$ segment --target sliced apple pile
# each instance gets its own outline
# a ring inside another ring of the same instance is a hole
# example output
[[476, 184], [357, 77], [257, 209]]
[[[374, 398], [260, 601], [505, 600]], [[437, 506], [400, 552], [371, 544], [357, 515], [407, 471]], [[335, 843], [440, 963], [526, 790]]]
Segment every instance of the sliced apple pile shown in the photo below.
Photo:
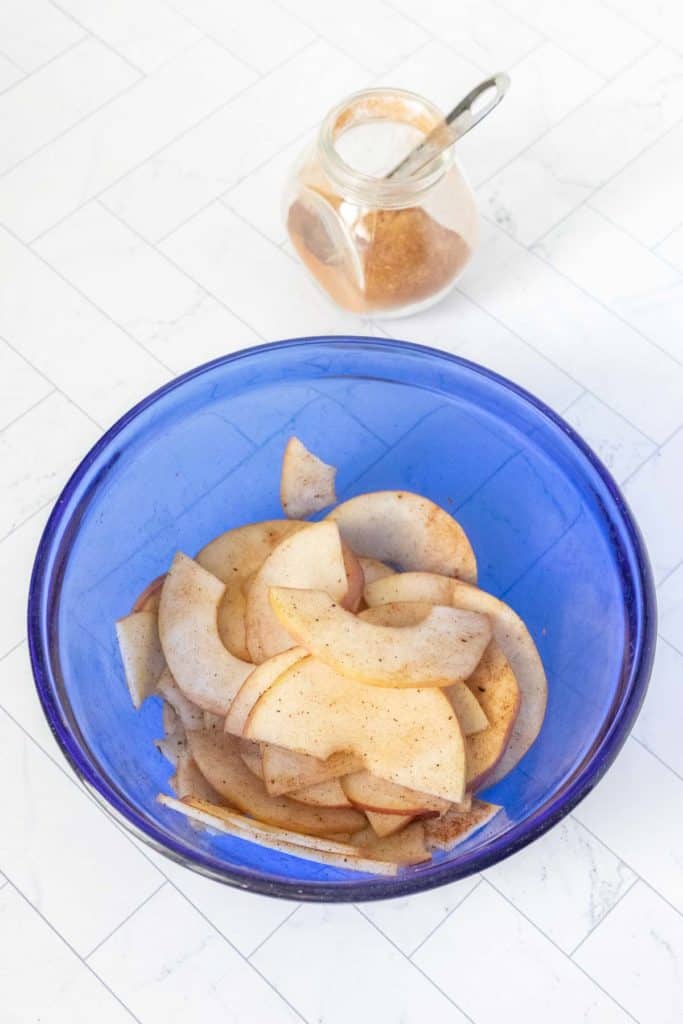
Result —
[[164, 736], [156, 745], [176, 770], [169, 783], [178, 800], [160, 793], [159, 802], [186, 817], [190, 824], [285, 853], [353, 871], [388, 874], [420, 865], [464, 842], [487, 825], [502, 808], [472, 797], [505, 776], [527, 752], [542, 727], [547, 697], [546, 675], [531, 635], [514, 609], [476, 586], [476, 559], [463, 528], [451, 515], [425, 497], [403, 490], [363, 494], [337, 505], [324, 520], [310, 524], [305, 518], [335, 503], [335, 470], [291, 437], [284, 454], [279, 492], [285, 517], [230, 529], [205, 545], [194, 559], [182, 553], [136, 599], [131, 612], [116, 623], [126, 683], [136, 709], [150, 696], [162, 700]]

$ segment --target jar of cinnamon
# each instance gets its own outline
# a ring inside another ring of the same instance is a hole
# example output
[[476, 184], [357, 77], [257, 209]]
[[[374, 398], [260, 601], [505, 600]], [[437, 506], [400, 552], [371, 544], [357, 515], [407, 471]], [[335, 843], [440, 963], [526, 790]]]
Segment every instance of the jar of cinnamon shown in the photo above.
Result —
[[316, 142], [300, 157], [289, 178], [284, 193], [284, 213], [288, 233], [297, 253], [320, 287], [342, 308], [358, 313], [388, 317], [412, 314], [438, 301], [449, 289], [469, 259], [477, 234], [477, 213], [474, 195], [455, 159], [452, 147], [410, 178], [386, 177], [443, 119], [442, 113], [426, 99], [407, 91], [383, 88], [356, 93], [330, 112], [322, 124]]

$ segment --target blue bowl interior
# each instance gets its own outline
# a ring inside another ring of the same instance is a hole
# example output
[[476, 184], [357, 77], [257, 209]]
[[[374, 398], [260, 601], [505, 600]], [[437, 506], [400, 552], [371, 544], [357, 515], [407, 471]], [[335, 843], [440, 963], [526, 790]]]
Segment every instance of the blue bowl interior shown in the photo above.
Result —
[[[165, 851], [210, 874], [262, 891], [309, 898], [355, 899], [420, 889], [471, 872], [507, 854], [555, 821], [593, 784], [621, 744], [636, 710], [648, 675], [651, 640], [647, 562], [614, 485], [563, 425], [517, 389], [472, 365], [412, 346], [361, 339], [321, 339], [254, 350], [193, 372], [138, 407], [91, 452], [69, 484], [46, 531], [34, 574], [30, 613], [32, 652], [41, 697], [59, 739], [78, 771], [119, 815]], [[279, 472], [284, 443], [294, 433], [338, 471], [339, 498], [378, 488], [406, 488], [428, 496], [458, 517], [471, 539], [479, 564], [481, 586], [506, 600], [523, 617], [538, 645], [549, 679], [549, 707], [541, 736], [514, 772], [483, 795], [506, 809], [484, 830], [457, 849], [392, 881], [307, 863], [233, 838], [194, 831], [183, 818], [154, 802], [158, 791], [167, 792], [171, 768], [153, 745], [162, 732], [160, 703], [151, 698], [137, 714], [130, 705], [114, 634], [114, 624], [150, 580], [166, 570], [177, 549], [192, 554], [218, 533], [247, 522], [281, 516], [278, 497]]]

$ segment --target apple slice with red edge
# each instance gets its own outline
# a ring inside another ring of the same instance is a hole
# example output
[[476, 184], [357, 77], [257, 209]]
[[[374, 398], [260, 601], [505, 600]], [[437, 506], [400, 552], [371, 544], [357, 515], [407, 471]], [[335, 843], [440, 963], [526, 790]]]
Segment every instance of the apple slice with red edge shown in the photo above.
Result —
[[362, 761], [356, 754], [346, 751], [336, 751], [324, 760], [302, 753], [265, 743], [261, 745], [265, 784], [269, 793], [274, 796], [316, 786], [362, 768]]

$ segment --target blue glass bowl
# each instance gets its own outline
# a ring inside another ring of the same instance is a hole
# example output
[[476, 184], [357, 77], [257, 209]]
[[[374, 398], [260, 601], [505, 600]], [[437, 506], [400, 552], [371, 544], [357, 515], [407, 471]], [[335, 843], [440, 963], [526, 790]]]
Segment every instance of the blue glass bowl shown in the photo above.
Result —
[[[165, 854], [215, 879], [255, 891], [299, 899], [336, 901], [374, 899], [428, 889], [485, 868], [533, 840], [562, 818], [599, 780], [624, 742], [641, 704], [651, 669], [655, 630], [655, 598], [646, 551], [626, 504], [607, 471], [571, 428], [530, 394], [475, 364], [417, 345], [363, 338], [312, 338], [246, 350], [191, 371], [143, 401], [115, 425], [87, 455], [58, 499], [37, 552], [29, 598], [29, 637], [34, 674], [45, 714], [73, 769], [117, 820]], [[129, 702], [113, 627], [148, 582], [166, 570], [177, 549], [193, 554], [219, 532], [246, 522], [280, 516], [277, 484], [284, 442], [293, 433], [337, 467], [340, 498], [379, 488], [406, 488], [428, 496], [458, 517], [471, 539], [480, 566], [480, 585], [509, 602], [526, 621], [540, 650], [549, 678], [549, 707], [541, 735], [517, 769], [483, 795], [506, 809], [488, 827], [451, 852], [393, 878], [369, 876], [306, 862], [235, 838], [194, 831], [182, 817], [154, 802], [158, 791], [167, 791], [171, 769], [152, 743], [161, 733], [161, 705], [150, 699], [137, 714]]]

